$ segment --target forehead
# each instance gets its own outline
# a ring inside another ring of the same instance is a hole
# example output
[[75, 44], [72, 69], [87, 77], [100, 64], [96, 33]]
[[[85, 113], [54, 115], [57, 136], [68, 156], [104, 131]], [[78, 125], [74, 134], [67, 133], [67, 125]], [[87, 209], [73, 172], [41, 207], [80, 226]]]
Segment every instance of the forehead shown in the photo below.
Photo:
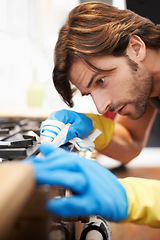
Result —
[[89, 67], [84, 61], [80, 59], [77, 59], [72, 63], [69, 74], [70, 80], [73, 84], [76, 83], [79, 78], [83, 78], [82, 79], [86, 76], [94, 72], [94, 70], [90, 68]]
[[86, 87], [88, 84], [89, 80], [95, 72], [93, 69], [89, 68], [89, 67], [84, 61], [80, 59], [76, 59], [73, 63], [70, 69], [69, 76], [69, 78], [72, 84], [76, 86], [81, 92], [84, 92]]

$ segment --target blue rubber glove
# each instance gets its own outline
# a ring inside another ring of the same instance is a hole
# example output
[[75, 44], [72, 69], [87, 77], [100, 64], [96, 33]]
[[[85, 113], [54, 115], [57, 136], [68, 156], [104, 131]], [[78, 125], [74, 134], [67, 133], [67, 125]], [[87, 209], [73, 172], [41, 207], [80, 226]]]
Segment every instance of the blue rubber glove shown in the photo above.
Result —
[[122, 220], [126, 218], [128, 213], [128, 202], [126, 192], [124, 188], [118, 180], [116, 176], [102, 166], [96, 162], [82, 157], [75, 153], [68, 152], [62, 149], [54, 147], [50, 144], [45, 143], [40, 145], [40, 151], [46, 158], [35, 158], [31, 161], [34, 167], [35, 177], [38, 184], [47, 184], [55, 186], [62, 186], [69, 189], [73, 192], [73, 196], [52, 199], [47, 202], [47, 207], [50, 212], [61, 217], [81, 217], [95, 215], [100, 215], [109, 221], [117, 222]]
[[46, 119], [48, 120], [43, 121], [40, 128], [40, 133], [43, 140], [42, 142], [48, 141], [49, 142], [53, 141], [64, 128], [66, 124], [70, 124], [67, 129], [65, 139], [61, 139], [61, 144], [57, 144], [59, 146], [66, 143], [70, 140], [76, 137], [83, 138], [87, 137], [92, 131], [94, 129], [93, 127], [92, 120], [84, 114], [69, 110], [64, 109], [56, 112], [54, 112]]

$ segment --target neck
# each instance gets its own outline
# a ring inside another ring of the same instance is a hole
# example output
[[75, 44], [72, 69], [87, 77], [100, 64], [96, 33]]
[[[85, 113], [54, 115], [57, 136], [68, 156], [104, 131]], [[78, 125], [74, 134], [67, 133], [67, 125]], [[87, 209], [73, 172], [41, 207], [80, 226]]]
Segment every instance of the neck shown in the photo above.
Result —
[[155, 97], [160, 96], [160, 49], [156, 50], [147, 49], [147, 55], [145, 61], [145, 63], [149, 71], [153, 77], [154, 81], [153, 82], [153, 88], [151, 94], [150, 98], [151, 97]]

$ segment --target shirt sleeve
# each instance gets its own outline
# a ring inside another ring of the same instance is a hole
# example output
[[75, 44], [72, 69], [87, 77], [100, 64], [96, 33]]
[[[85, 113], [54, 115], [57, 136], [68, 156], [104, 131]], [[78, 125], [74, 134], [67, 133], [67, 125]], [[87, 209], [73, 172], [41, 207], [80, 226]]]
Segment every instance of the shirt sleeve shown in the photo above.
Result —
[[95, 146], [95, 149], [100, 150], [106, 147], [109, 143], [112, 137], [114, 129], [114, 121], [101, 115], [89, 113], [85, 113], [85, 115], [92, 119], [94, 129], [93, 132], [95, 129], [99, 129], [101, 132], [101, 133], [96, 139], [94, 142]]
[[127, 177], [129, 178], [119, 179], [120, 183], [124, 186], [127, 192], [128, 204], [128, 217], [124, 220], [120, 222], [130, 222], [138, 224], [143, 224], [148, 225], [152, 227], [159, 228], [160, 226], [160, 181], [158, 180], [154, 180], [139, 178]]

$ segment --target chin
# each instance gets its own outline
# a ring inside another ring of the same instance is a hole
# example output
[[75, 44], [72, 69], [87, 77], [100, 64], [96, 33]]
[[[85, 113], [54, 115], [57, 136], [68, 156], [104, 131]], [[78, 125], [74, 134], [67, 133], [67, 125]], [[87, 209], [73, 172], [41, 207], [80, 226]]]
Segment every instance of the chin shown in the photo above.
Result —
[[127, 113], [126, 116], [128, 116], [130, 119], [135, 120], [139, 119], [140, 118], [144, 115], [145, 111], [143, 112], [139, 112], [131, 113]]

